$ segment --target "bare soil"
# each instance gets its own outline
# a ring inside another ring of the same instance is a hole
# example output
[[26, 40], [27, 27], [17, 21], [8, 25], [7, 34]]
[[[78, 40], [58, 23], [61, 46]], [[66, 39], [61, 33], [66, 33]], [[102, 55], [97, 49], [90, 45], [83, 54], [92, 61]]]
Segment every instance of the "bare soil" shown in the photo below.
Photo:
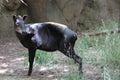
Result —
[[[19, 39], [13, 38], [3, 38], [1, 39], [0, 40], [0, 80], [55, 80], [58, 76], [62, 76], [67, 73], [70, 69], [70, 67], [75, 67], [74, 64], [70, 65], [62, 60], [66, 57], [64, 55], [60, 53], [58, 54], [52, 54], [56, 57], [60, 56], [59, 57], [61, 61], [50, 67], [46, 66], [46, 67], [38, 65], [34, 65], [33, 70], [33, 72], [31, 76], [29, 77], [27, 76], [28, 66], [24, 65], [25, 59], [24, 55], [22, 54], [27, 51], [27, 49], [23, 47], [19, 41], [17, 40]], [[95, 66], [90, 64], [83, 64], [83, 70], [84, 74], [82, 75], [84, 75], [90, 80], [102, 80], [101, 75], [100, 73], [99, 75], [99, 71], [101, 70], [99, 66]]]

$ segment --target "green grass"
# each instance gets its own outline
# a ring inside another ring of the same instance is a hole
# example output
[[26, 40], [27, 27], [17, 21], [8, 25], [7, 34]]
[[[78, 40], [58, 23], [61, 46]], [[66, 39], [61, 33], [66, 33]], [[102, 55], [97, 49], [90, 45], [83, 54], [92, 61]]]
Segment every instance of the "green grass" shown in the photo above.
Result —
[[[35, 64], [39, 64], [44, 66], [45, 65], [50, 65], [48, 66], [55, 64], [53, 63], [57, 62], [57, 57], [54, 57], [53, 54], [55, 53], [48, 52], [37, 50], [36, 53], [34, 61]], [[26, 59], [25, 60], [24, 64], [27, 65], [28, 63], [28, 54], [25, 54]]]
[[36, 53], [35, 62], [36, 63], [44, 65], [47, 64], [47, 65], [53, 63], [57, 61], [56, 57], [53, 56], [53, 52], [52, 54], [49, 52], [42, 51], [38, 50]]
[[[87, 34], [78, 39], [78, 40], [75, 47], [77, 53], [83, 58], [83, 62], [84, 64], [88, 64], [97, 65], [103, 67], [103, 71], [101, 72], [100, 73], [104, 80], [120, 80], [120, 34], [118, 33], [112, 33], [114, 34], [107, 33], [109, 34], [97, 36], [91, 37], [90, 38]], [[118, 25], [117, 23], [113, 22], [109, 24], [103, 26], [97, 26], [97, 28], [99, 31], [102, 30], [116, 29]], [[98, 28], [100, 27], [100, 29]]]
[[104, 43], [105, 44], [101, 46], [102, 53], [104, 57], [103, 62], [103, 64], [108, 65], [114, 68], [119, 67], [120, 63], [120, 59], [119, 61], [120, 57], [120, 40], [119, 42], [120, 38], [120, 35], [118, 34], [110, 34], [112, 35], [107, 35], [105, 38]]
[[86, 80], [88, 79], [84, 76], [78, 74], [80, 73], [72, 72], [68, 72], [68, 74], [66, 74], [63, 76], [61, 76], [54, 80]]
[[113, 29], [118, 28], [118, 23], [116, 21], [112, 21], [108, 23], [104, 23], [104, 20], [103, 22], [101, 21], [103, 25], [96, 25], [95, 27], [95, 31], [105, 30], [109, 30]]

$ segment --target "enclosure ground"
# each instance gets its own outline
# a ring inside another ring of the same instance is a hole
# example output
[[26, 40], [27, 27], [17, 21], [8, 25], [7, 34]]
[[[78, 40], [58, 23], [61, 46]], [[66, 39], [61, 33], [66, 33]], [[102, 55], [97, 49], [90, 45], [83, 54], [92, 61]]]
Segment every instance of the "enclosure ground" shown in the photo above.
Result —
[[[29, 77], [27, 76], [28, 66], [24, 64], [25, 58], [23, 54], [23, 53], [28, 50], [22, 46], [18, 40], [19, 39], [13, 38], [4, 38], [0, 39], [0, 80], [56, 80], [58, 76], [62, 76], [67, 73], [70, 69], [68, 68], [72, 67], [70, 68], [77, 66], [73, 64], [68, 64], [68, 63], [64, 61], [65, 57], [64, 55], [60, 53], [56, 54], [53, 53], [53, 56], [56, 57], [60, 58], [60, 61], [56, 63], [52, 66], [46, 66], [34, 65], [33, 72], [31, 76]], [[86, 76], [88, 80], [102, 80], [101, 76], [102, 75], [98, 73], [101, 71], [101, 70], [99, 66], [90, 64], [83, 64], [83, 70], [84, 74], [82, 74]]]

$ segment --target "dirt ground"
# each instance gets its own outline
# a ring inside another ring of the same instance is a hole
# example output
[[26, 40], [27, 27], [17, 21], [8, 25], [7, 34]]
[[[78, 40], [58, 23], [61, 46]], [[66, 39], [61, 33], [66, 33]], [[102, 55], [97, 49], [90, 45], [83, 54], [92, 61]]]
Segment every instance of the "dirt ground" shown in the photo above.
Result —
[[[33, 72], [31, 76], [29, 77], [27, 76], [28, 66], [24, 65], [24, 61], [25, 57], [23, 55], [24, 52], [28, 50], [24, 48], [20, 43], [17, 38], [3, 38], [1, 39], [0, 40], [0, 80], [57, 80], [56, 78], [59, 76], [61, 76], [66, 73], [69, 69], [69, 65], [63, 61], [62, 60], [61, 58], [61, 63], [58, 63], [54, 65], [51, 67], [46, 67], [48, 66], [44, 67], [39, 65], [34, 65], [33, 70]], [[99, 69], [100, 71], [99, 67], [88, 64], [83, 64], [83, 71], [85, 76], [90, 80], [102, 80], [101, 78], [101, 74], [99, 74]], [[59, 56], [60, 58], [65, 57], [63, 54], [55, 54], [55, 56]]]

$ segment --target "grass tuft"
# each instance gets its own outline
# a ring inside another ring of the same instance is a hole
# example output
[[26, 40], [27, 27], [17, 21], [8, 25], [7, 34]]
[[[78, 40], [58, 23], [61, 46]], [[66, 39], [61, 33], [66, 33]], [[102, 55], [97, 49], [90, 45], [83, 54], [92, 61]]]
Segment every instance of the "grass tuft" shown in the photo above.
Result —
[[[52, 54], [49, 52], [48, 52], [37, 50], [36, 53], [34, 61], [35, 64], [46, 65], [51, 65], [57, 62], [57, 57], [54, 57], [53, 54]], [[27, 65], [28, 63], [28, 55], [26, 53], [25, 56], [26, 58], [24, 64]]]
[[78, 74], [79, 73], [76, 73], [72, 72], [74, 73], [71, 72], [67, 74], [66, 74], [63, 76], [61, 76], [54, 80], [87, 80], [87, 78], [84, 78], [86, 77]]

